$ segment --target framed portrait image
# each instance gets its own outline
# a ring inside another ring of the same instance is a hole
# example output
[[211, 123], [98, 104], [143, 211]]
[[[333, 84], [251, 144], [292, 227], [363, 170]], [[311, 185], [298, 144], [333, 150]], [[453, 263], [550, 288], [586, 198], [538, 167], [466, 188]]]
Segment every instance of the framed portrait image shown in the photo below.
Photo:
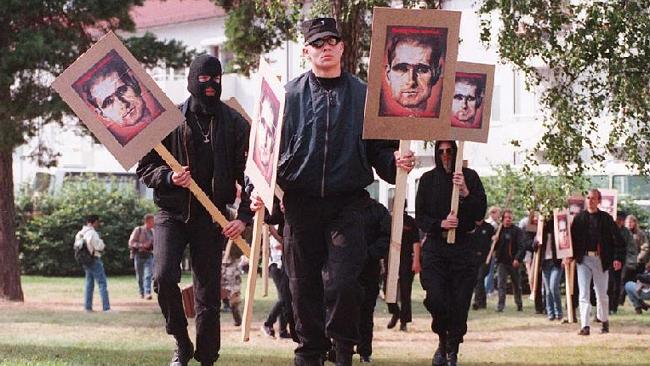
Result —
[[450, 122], [451, 126], [450, 139], [455, 140], [470, 141], [486, 143], [488, 139], [495, 69], [494, 65], [463, 62], [457, 62], [454, 80], [454, 90], [451, 105], [451, 111]]
[[574, 216], [586, 209], [586, 202], [585, 197], [584, 197], [580, 195], [574, 195], [576, 196], [572, 196], [568, 197], [567, 202], [569, 214], [570, 214]]
[[570, 212], [566, 209], [559, 210], [555, 208], [554, 213], [555, 241], [557, 258], [560, 259], [573, 256], [573, 252], [570, 231], [571, 225], [574, 217], [568, 213]]
[[374, 8], [368, 83], [365, 108], [364, 138], [371, 139], [432, 140], [449, 137], [449, 119], [453, 94], [455, 67], [458, 51], [460, 12], [425, 9], [406, 9]]
[[280, 141], [284, 107], [285, 91], [275, 73], [263, 59], [260, 63], [260, 78], [257, 92], [258, 96], [255, 102], [255, 113], [252, 121], [248, 155], [245, 173], [250, 179], [263, 200], [268, 210], [272, 212], [274, 195], [276, 186], [277, 164], [279, 155]]
[[102, 144], [107, 148], [123, 167], [127, 170], [156, 145], [185, 119], [171, 100], [167, 97], [115, 34], [109, 32], [56, 78], [52, 85], [62, 98]]
[[599, 205], [599, 209], [608, 213], [612, 216], [614, 220], [616, 220], [617, 214], [617, 189], [599, 189], [601, 196], [601, 201]]

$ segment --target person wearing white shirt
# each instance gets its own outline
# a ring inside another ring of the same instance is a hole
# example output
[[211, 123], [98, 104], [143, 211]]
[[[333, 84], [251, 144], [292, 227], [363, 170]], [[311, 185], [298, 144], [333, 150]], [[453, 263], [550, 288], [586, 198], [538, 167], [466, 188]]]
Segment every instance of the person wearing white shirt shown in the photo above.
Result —
[[110, 311], [110, 305], [107, 287], [107, 281], [103, 263], [101, 259], [102, 253], [105, 249], [105, 245], [103, 241], [99, 236], [96, 230], [100, 224], [99, 216], [93, 214], [88, 216], [85, 224], [75, 237], [75, 243], [79, 239], [83, 238], [87, 248], [94, 260], [89, 264], [84, 264], [83, 266], [85, 273], [84, 308], [88, 313], [93, 311], [92, 307], [94, 287], [94, 283], [97, 282], [102, 302], [102, 311]]

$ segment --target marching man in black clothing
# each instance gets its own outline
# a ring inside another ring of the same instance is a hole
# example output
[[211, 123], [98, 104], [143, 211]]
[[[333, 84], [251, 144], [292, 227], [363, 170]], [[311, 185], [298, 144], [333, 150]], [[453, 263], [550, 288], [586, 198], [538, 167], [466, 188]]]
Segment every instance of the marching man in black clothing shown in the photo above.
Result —
[[565, 258], [567, 263], [574, 259], [577, 263], [577, 275], [579, 291], [579, 302], [581, 329], [578, 335], [590, 335], [590, 315], [591, 311], [590, 294], [590, 286], [592, 279], [596, 295], [597, 305], [597, 317], [602, 323], [601, 333], [609, 333], [608, 315], [609, 301], [607, 290], [609, 277], [608, 269], [620, 270], [625, 257], [625, 242], [612, 217], [607, 213], [598, 208], [601, 198], [601, 192], [596, 189], [591, 189], [587, 196], [587, 210], [581, 212], [574, 218], [571, 228], [571, 235], [573, 247], [573, 258]]
[[[277, 175], [278, 183], [284, 192], [285, 220], [285, 263], [289, 277], [296, 328], [300, 343], [295, 352], [295, 366], [322, 366], [324, 354], [330, 349], [330, 338], [334, 340], [337, 359], [335, 364], [343, 366], [351, 365], [353, 347], [359, 340], [359, 315], [361, 302], [363, 298], [359, 278], [367, 253], [362, 225], [364, 190], [373, 180], [373, 167], [385, 181], [394, 182], [397, 167], [410, 172], [415, 163], [412, 151], [399, 158], [396, 142], [362, 139], [366, 84], [351, 74], [342, 71], [341, 62], [344, 46], [333, 18], [321, 18], [306, 21], [301, 25], [305, 41], [302, 54], [311, 62], [311, 70], [286, 84], [285, 111]], [[251, 208], [262, 209], [261, 201], [256, 197]]]
[[478, 267], [477, 282], [474, 291], [474, 300], [472, 306], [473, 310], [486, 309], [486, 292], [484, 284], [484, 280], [489, 270], [489, 265], [485, 263], [491, 247], [492, 239], [495, 233], [494, 227], [489, 223], [484, 220], [476, 222], [477, 226], [473, 233], [472, 237], [474, 242], [474, 252]]
[[[422, 285], [426, 292], [425, 306], [433, 318], [431, 328], [439, 336], [439, 344], [433, 359], [433, 366], [456, 366], [459, 348], [467, 329], [467, 318], [473, 290], [477, 275], [473, 241], [470, 232], [475, 229], [476, 221], [481, 220], [487, 208], [485, 192], [478, 174], [473, 169], [463, 168], [461, 173], [453, 173], [457, 148], [455, 141], [437, 141], [435, 145], [435, 169], [422, 174], [416, 197], [416, 221], [418, 226], [426, 235], [422, 250], [422, 268], [420, 276]], [[458, 212], [451, 212], [451, 197], [454, 184], [459, 187], [460, 199]], [[450, 229], [456, 229], [456, 244], [448, 244], [446, 237]]]
[[497, 265], [498, 283], [498, 299], [497, 312], [502, 312], [505, 307], [507, 280], [510, 277], [512, 284], [515, 302], [517, 307], [517, 311], [523, 311], [523, 306], [521, 292], [521, 287], [520, 264], [522, 263], [526, 250], [524, 233], [520, 228], [513, 224], [513, 214], [511, 210], [505, 208], [502, 219], [503, 224], [495, 248], [495, 253]]
[[[242, 192], [237, 218], [220, 230], [213, 222], [210, 215], [188, 190], [192, 178], [222, 212], [226, 212], [226, 205], [234, 202], [236, 197], [236, 182], [244, 187], [244, 169], [248, 147], [249, 125], [240, 114], [220, 101], [221, 87], [221, 64], [217, 58], [209, 55], [198, 56], [191, 64], [188, 76], [188, 91], [192, 94], [181, 107], [186, 120], [162, 142], [183, 166], [183, 173], [173, 172], [156, 152], [150, 152], [140, 162], [137, 169], [137, 176], [149, 187], [154, 188], [154, 201], [160, 210], [155, 216], [154, 242], [155, 246], [154, 285], [159, 304], [166, 321], [166, 331], [175, 338], [177, 346], [170, 366], [186, 366], [193, 356], [204, 366], [212, 365], [217, 360], [220, 346], [220, 322], [219, 318], [221, 259], [226, 237], [236, 238], [244, 231], [246, 222], [251, 220], [250, 204], [246, 193]], [[179, 285], [181, 274], [180, 265], [185, 248], [189, 243], [196, 308], [196, 353], [188, 334]]]

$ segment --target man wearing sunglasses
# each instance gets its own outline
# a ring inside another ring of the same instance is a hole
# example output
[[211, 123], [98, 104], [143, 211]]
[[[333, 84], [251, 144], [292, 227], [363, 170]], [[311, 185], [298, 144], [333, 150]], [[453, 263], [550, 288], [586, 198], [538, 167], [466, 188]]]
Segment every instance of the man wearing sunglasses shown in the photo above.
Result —
[[[457, 149], [455, 141], [437, 141], [435, 145], [435, 167], [421, 176], [416, 197], [416, 222], [420, 230], [427, 234], [422, 249], [422, 255], [420, 279], [426, 294], [424, 305], [433, 317], [431, 328], [439, 337], [439, 343], [432, 362], [434, 366], [456, 366], [459, 347], [467, 330], [467, 318], [471, 299], [477, 276], [477, 265], [475, 257], [475, 246], [471, 234], [486, 210], [486, 195], [479, 176], [474, 170], [462, 167], [462, 173], [454, 173]], [[454, 185], [459, 188], [460, 199], [458, 212], [451, 211], [451, 196]], [[447, 244], [447, 236], [450, 229], [456, 229], [456, 239], [454, 244]]]
[[[373, 182], [373, 167], [384, 180], [394, 182], [397, 167], [410, 171], [415, 163], [413, 153], [409, 152], [402, 157], [396, 154], [397, 142], [362, 139], [366, 84], [353, 75], [342, 71], [341, 62], [344, 46], [333, 18], [319, 18], [303, 22], [302, 30], [305, 40], [303, 55], [311, 62], [311, 70], [288, 83], [285, 87], [287, 91], [277, 176], [278, 182], [284, 192], [285, 220], [285, 263], [289, 278], [296, 329], [300, 343], [295, 352], [295, 366], [319, 366], [323, 364], [323, 356], [331, 347], [331, 338], [336, 352], [336, 365], [347, 366], [352, 365], [352, 349], [359, 339], [360, 308], [363, 298], [359, 277], [367, 256], [367, 248], [362, 225], [366, 196], [364, 188]], [[263, 205], [254, 192], [253, 209], [262, 209]]]

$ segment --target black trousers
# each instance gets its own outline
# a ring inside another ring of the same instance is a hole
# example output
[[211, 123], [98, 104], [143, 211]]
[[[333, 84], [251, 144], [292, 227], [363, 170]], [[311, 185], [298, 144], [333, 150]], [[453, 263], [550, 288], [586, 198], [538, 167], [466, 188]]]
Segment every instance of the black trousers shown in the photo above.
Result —
[[619, 304], [622, 287], [621, 281], [622, 277], [622, 273], [623, 269], [616, 271], [611, 267], [609, 270], [608, 292], [609, 302], [609, 310], [613, 312], [617, 312], [618, 306]]
[[295, 351], [297, 359], [313, 360], [325, 354], [330, 348], [330, 338], [336, 342], [337, 351], [352, 352], [353, 345], [359, 343], [359, 328], [360, 310], [363, 294], [359, 279], [367, 254], [363, 228], [363, 208], [357, 195], [322, 198], [309, 197], [286, 192], [284, 197], [285, 213], [285, 262], [290, 286], [296, 330], [300, 343]]
[[264, 324], [265, 326], [273, 327], [274, 323], [279, 319], [279, 332], [288, 332], [289, 317], [291, 314], [290, 309], [290, 297], [287, 296], [288, 288], [288, 278], [285, 272], [277, 267], [275, 263], [269, 266], [269, 271], [276, 288], [278, 296], [278, 300], [272, 308]]
[[[411, 301], [412, 287], [414, 276], [409, 265], [408, 268], [401, 268], [398, 279], [398, 285], [399, 303], [388, 303], [387, 305], [389, 313], [399, 316], [400, 322], [402, 325], [412, 321], [412, 305]], [[406, 265], [412, 264], [412, 260], [410, 263], [403, 263]], [[402, 267], [402, 261], [399, 265]]]
[[[474, 298], [473, 303], [480, 308], [486, 308], [487, 298], [486, 300], [485, 279], [489, 270], [489, 265], [485, 263], [484, 259], [479, 265], [478, 269], [477, 278], [477, 282], [474, 289]], [[478, 258], [479, 260], [482, 258]]]
[[520, 268], [514, 268], [512, 264], [504, 263], [497, 263], [498, 283], [498, 302], [497, 309], [502, 311], [505, 307], [506, 296], [507, 280], [509, 276], [511, 279], [515, 302], [518, 308], [522, 307], [521, 281]]
[[155, 217], [154, 245], [154, 284], [161, 310], [165, 318], [167, 333], [171, 335], [187, 335], [187, 320], [184, 313], [179, 283], [181, 278], [181, 270], [180, 266], [185, 248], [189, 243], [195, 301], [196, 321], [196, 346], [195, 359], [202, 361], [213, 361], [217, 359], [220, 346], [220, 285], [222, 249], [225, 241], [220, 229], [208, 216], [193, 217], [186, 223], [173, 215], [161, 210]]
[[431, 325], [431, 330], [452, 344], [458, 344], [463, 342], [463, 337], [467, 331], [467, 320], [470, 303], [477, 276], [477, 267], [473, 253], [470, 249], [468, 244], [458, 237], [455, 244], [450, 245], [440, 239], [428, 239], [423, 247], [422, 270], [420, 274], [421, 282], [426, 294], [424, 305], [430, 313], [433, 319]]
[[379, 284], [380, 280], [381, 265], [379, 259], [369, 258], [366, 263], [360, 276], [360, 284], [363, 289], [364, 297], [361, 304], [359, 329], [360, 339], [356, 351], [362, 356], [372, 356], [372, 346], [374, 322], [374, 312], [380, 288]]

